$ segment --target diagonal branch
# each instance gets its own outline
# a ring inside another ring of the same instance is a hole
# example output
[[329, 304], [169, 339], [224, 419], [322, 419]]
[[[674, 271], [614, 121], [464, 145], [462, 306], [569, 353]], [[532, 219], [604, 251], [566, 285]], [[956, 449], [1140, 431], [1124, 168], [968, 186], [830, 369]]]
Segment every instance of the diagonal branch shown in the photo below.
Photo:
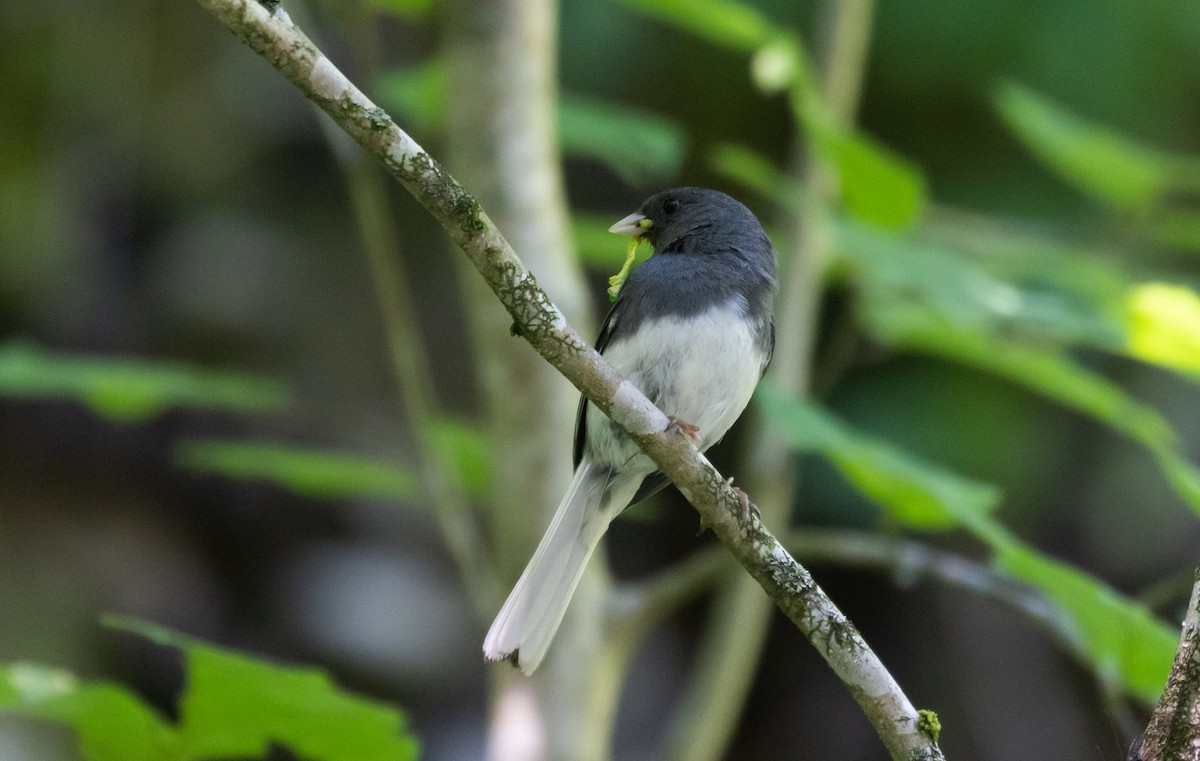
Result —
[[667, 417], [610, 366], [566, 321], [471, 195], [337, 69], [273, 2], [271, 9], [253, 0], [196, 0], [256, 52], [266, 59], [384, 166], [431, 213], [474, 264], [514, 320], [514, 326], [530, 345], [621, 427], [679, 489], [725, 545], [818, 650], [848, 686], [895, 760], [943, 759], [937, 745], [918, 725], [920, 718], [899, 687], [850, 622], [756, 517], [745, 514], [730, 485], [686, 437], [666, 433]]

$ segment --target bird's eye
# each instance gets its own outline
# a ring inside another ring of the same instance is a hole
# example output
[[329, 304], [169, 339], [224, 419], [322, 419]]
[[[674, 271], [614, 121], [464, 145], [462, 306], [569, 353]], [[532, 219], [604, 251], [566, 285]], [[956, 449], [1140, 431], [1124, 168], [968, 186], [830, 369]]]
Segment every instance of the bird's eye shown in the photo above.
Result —
[[666, 214], [672, 214], [679, 209], [680, 203], [676, 198], [667, 198], [663, 204], [663, 209]]

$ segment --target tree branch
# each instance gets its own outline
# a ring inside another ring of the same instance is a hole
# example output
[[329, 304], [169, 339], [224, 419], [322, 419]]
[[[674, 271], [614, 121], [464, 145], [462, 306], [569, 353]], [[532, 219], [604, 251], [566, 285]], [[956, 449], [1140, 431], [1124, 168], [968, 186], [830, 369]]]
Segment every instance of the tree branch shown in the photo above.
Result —
[[[806, 563], [872, 570], [890, 574], [897, 586], [906, 587], [924, 581], [931, 581], [976, 593], [981, 597], [1014, 609], [1043, 628], [1071, 653], [1086, 663], [1086, 657], [1079, 652], [1076, 629], [1037, 589], [999, 574], [986, 564], [915, 541], [852, 530], [800, 529], [791, 532], [783, 541], [788, 550]], [[713, 548], [698, 552], [648, 580], [619, 587], [612, 613], [622, 627], [630, 627], [640, 632], [651, 628], [673, 611], [701, 594], [720, 576], [724, 555]]]
[[1191, 597], [1182, 627], [1181, 640], [1165, 689], [1142, 737], [1129, 752], [1128, 761], [1200, 761], [1200, 568], [1195, 571]]
[[272, 11], [254, 0], [196, 0], [276, 68], [386, 168], [431, 213], [474, 264], [510, 314], [524, 339], [607, 415], [617, 422], [680, 490], [716, 534], [844, 680], [895, 760], [943, 759], [937, 744], [918, 727], [919, 716], [889, 673], [848, 620], [754, 515], [744, 516], [739, 499], [719, 473], [686, 437], [666, 432], [667, 418], [572, 329], [471, 195], [339, 71], [279, 9]]

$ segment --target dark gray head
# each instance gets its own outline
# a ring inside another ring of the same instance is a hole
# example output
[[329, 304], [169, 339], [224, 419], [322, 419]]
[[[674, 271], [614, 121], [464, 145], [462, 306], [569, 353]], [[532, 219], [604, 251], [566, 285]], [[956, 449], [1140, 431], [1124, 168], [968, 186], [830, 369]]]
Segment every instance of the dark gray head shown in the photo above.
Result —
[[719, 191], [701, 188], [684, 187], [661, 192], [647, 199], [637, 211], [615, 224], [609, 231], [642, 237], [651, 243], [656, 254], [718, 253], [730, 249], [755, 249], [745, 254], [770, 254], [770, 243], [761, 225], [751, 211], [735, 199]]
[[622, 299], [630, 301], [629, 308], [639, 313], [684, 313], [701, 311], [709, 305], [737, 294], [745, 298], [753, 316], [769, 319], [775, 288], [775, 256], [768, 238], [754, 214], [736, 199], [716, 190], [685, 187], [662, 192], [648, 198], [637, 211], [614, 224], [609, 231], [648, 239], [653, 246], [654, 256], [634, 271], [622, 291]]

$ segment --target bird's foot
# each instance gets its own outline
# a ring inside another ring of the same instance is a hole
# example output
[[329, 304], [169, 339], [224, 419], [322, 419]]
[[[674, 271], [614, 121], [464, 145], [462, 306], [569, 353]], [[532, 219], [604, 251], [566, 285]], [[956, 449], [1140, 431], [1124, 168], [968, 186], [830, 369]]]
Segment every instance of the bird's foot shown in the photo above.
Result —
[[742, 509], [742, 516], [744, 521], [749, 521], [752, 515], [756, 518], [761, 518], [761, 514], [758, 507], [750, 499], [747, 493], [732, 484], [734, 479], [731, 476], [726, 482], [731, 488], [738, 499]]
[[[751, 516], [761, 519], [761, 514], [759, 508], [750, 499], [748, 494], [738, 487], [733, 485], [733, 478], [731, 477], [726, 480], [726, 484], [730, 487], [739, 501], [741, 508], [741, 514], [744, 522], [749, 521]], [[701, 514], [700, 520], [700, 524], [697, 536], [702, 534], [710, 527]]]
[[699, 427], [681, 420], [673, 416], [668, 416], [667, 431], [684, 434], [690, 438], [694, 443], [699, 444]]

